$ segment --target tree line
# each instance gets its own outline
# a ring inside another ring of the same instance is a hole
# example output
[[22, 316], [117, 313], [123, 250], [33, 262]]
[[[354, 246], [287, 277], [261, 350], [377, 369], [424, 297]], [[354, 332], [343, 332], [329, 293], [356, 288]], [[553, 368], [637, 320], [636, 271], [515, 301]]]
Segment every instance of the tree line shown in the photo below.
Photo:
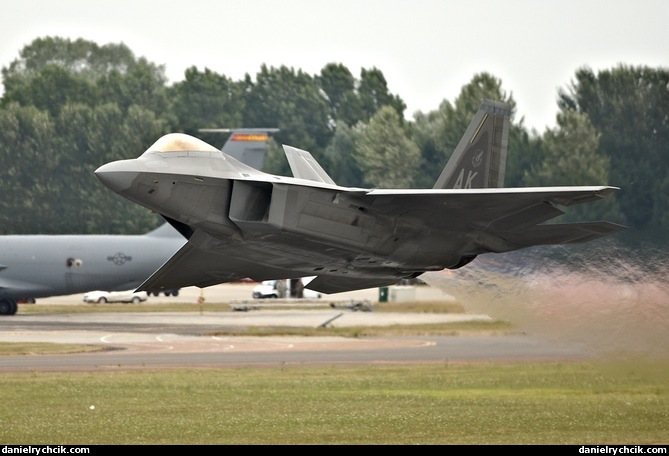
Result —
[[[453, 101], [443, 99], [436, 111], [414, 113], [410, 121], [405, 116], [406, 105], [399, 95], [391, 93], [380, 68], [363, 68], [357, 76], [341, 63], [327, 64], [313, 76], [295, 68], [262, 66], [256, 74], [237, 81], [207, 69], [187, 68], [182, 81], [167, 85], [164, 67], [138, 57], [124, 43], [100, 45], [89, 40], [40, 37], [20, 50], [19, 57], [2, 70], [3, 95], [0, 100], [0, 184], [4, 198], [0, 199], [0, 234], [32, 234], [97, 233], [120, 234], [143, 233], [162, 222], [155, 214], [105, 189], [92, 172], [108, 161], [137, 157], [162, 134], [184, 131], [220, 147], [226, 138], [199, 130], [209, 128], [278, 127], [269, 144], [264, 171], [289, 175], [289, 168], [279, 146], [284, 143], [310, 151], [339, 185], [392, 188], [431, 188], [484, 97], [505, 102], [515, 111], [513, 95], [502, 88], [502, 81], [486, 71], [474, 75]], [[613, 185], [621, 188], [614, 197], [599, 203], [571, 208], [564, 217], [568, 221], [605, 219], [627, 225], [634, 231], [664, 242], [669, 221], [669, 69], [620, 65], [597, 73], [586, 67], [578, 69], [569, 85], [558, 90], [556, 127], [542, 132], [530, 131], [512, 115], [505, 186]]]

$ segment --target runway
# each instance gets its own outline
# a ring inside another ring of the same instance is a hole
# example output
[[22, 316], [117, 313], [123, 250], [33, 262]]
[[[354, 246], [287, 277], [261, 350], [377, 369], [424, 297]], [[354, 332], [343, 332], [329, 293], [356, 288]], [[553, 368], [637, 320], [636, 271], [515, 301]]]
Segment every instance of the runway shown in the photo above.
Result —
[[[519, 361], [535, 362], [581, 358], [588, 355], [582, 346], [543, 340], [539, 337], [526, 335], [352, 338], [335, 337], [255, 336], [218, 336], [212, 335], [226, 328], [273, 326], [318, 327], [326, 323], [330, 326], [370, 326], [491, 319], [486, 315], [366, 312], [324, 307], [314, 310], [286, 310], [267, 308], [245, 312], [209, 312], [195, 307], [193, 312], [20, 314], [0, 319], [0, 342], [45, 342], [95, 345], [105, 349], [101, 352], [59, 355], [0, 356], [0, 372], [21, 371], [115, 370], [122, 369], [253, 366], [281, 366], [315, 364], [362, 364], [389, 363]], [[249, 296], [250, 285], [206, 290], [211, 300], [228, 299], [232, 296]], [[182, 292], [179, 297], [160, 298], [190, 301], [198, 295], [199, 289]], [[426, 288], [415, 299], [435, 299], [434, 291]], [[59, 297], [55, 302], [82, 305], [75, 297]], [[372, 299], [373, 290], [348, 299]]]

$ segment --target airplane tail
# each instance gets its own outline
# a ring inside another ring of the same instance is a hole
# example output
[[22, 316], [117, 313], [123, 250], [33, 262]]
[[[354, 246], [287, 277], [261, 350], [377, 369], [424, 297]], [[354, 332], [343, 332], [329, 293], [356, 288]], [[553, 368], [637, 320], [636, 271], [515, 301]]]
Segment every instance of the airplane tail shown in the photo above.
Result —
[[504, 186], [504, 180], [511, 110], [508, 104], [491, 100], [484, 100], [435, 184], [434, 189], [500, 188]]
[[258, 170], [262, 170], [267, 142], [269, 138], [270, 133], [278, 132], [279, 128], [239, 128], [235, 129], [200, 129], [201, 132], [220, 132], [225, 133], [230, 132], [230, 135], [221, 149], [221, 151], [233, 157], [239, 161]]

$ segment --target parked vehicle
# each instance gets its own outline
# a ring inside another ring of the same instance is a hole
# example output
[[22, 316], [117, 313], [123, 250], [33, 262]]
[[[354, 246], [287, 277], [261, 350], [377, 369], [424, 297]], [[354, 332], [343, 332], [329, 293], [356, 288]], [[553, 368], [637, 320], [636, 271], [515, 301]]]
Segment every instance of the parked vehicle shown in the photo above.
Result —
[[138, 303], [148, 300], [148, 293], [144, 291], [135, 292], [134, 290], [118, 291], [104, 291], [98, 290], [85, 293], [83, 297], [84, 302], [91, 303]]
[[305, 288], [303, 287], [314, 277], [308, 277], [300, 279], [302, 284], [299, 288], [299, 291], [292, 286], [290, 280], [284, 280], [284, 289], [283, 293], [279, 290], [281, 281], [277, 280], [267, 280], [262, 282], [252, 289], [252, 297], [255, 299], [277, 298], [281, 297], [292, 298], [299, 298], [300, 291], [303, 299], [317, 299], [321, 298], [321, 293]]

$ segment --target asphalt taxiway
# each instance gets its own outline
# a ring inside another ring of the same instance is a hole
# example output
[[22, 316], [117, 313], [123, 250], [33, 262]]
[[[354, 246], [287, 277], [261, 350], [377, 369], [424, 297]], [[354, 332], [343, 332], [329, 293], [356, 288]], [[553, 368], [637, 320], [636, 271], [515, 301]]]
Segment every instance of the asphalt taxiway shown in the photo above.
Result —
[[[194, 303], [193, 312], [21, 314], [0, 318], [0, 342], [44, 342], [94, 345], [103, 348], [100, 352], [57, 355], [0, 356], [0, 372], [18, 371], [80, 370], [247, 366], [255, 365], [278, 366], [313, 364], [402, 363], [436, 362], [525, 361], [532, 362], [571, 359], [588, 356], [583, 347], [564, 342], [558, 343], [529, 335], [501, 335], [357, 338], [273, 336], [216, 336], [223, 329], [244, 327], [279, 326], [309, 327], [389, 325], [471, 320], [489, 320], [488, 315], [366, 312], [353, 310], [347, 303], [366, 302], [374, 304], [378, 299], [378, 290], [366, 290], [345, 296], [338, 295], [336, 300], [324, 298], [323, 307], [306, 309], [279, 309], [276, 302], [270, 304], [249, 299], [252, 284], [232, 284], [204, 289], [183, 289], [178, 297], [160, 298], [151, 296], [151, 300], [165, 299]], [[225, 302], [249, 306], [246, 312], [211, 312], [206, 309], [206, 302]], [[413, 299], [452, 300], [450, 296], [428, 287], [415, 287]], [[46, 303], [83, 305], [80, 296], [49, 298]], [[202, 297], [205, 304], [196, 305]]]

